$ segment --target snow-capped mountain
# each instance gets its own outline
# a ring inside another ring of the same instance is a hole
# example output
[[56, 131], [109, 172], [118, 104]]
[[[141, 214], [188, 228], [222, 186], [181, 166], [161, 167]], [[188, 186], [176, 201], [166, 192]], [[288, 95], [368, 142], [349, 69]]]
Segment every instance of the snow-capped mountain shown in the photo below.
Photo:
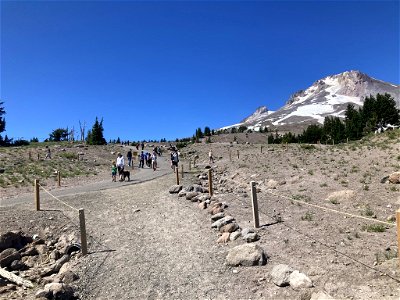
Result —
[[298, 91], [291, 96], [283, 107], [274, 112], [270, 112], [264, 107], [260, 107], [249, 117], [245, 119], [240, 123], [228, 127], [244, 125], [255, 130], [263, 126], [284, 127], [296, 125], [302, 127], [306, 125], [318, 123], [323, 123], [325, 116], [337, 116], [343, 119], [347, 105], [350, 103], [361, 107], [366, 96], [388, 93], [393, 96], [400, 109], [400, 86], [378, 80], [358, 71], [349, 71], [339, 74], [326, 77], [315, 82], [307, 89]]

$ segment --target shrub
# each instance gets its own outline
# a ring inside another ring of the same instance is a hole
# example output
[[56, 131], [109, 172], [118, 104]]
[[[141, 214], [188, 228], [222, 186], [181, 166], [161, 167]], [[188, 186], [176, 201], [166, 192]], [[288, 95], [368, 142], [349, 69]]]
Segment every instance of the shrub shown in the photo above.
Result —
[[384, 232], [386, 231], [386, 227], [384, 225], [380, 224], [373, 224], [369, 225], [364, 225], [362, 228], [362, 230], [369, 232]]

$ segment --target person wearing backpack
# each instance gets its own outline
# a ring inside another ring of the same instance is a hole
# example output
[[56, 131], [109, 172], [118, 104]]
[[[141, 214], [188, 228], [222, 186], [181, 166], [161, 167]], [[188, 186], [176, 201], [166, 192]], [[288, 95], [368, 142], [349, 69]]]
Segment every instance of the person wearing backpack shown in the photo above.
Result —
[[171, 166], [173, 169], [175, 173], [175, 168], [179, 167], [178, 166], [179, 160], [179, 156], [177, 151], [176, 150], [171, 153]]

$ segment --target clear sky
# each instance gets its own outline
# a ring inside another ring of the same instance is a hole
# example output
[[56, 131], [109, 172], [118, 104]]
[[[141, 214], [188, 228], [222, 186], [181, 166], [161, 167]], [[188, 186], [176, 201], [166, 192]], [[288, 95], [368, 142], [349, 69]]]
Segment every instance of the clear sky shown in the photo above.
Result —
[[317, 79], [349, 70], [359, 70], [377, 79], [399, 84], [399, 63], [400, 15], [399, 1], [375, 1], [113, 1], [1, 1], [1, 85], [0, 102], [4, 101], [6, 129], [2, 134], [15, 139], [47, 138], [55, 128], [73, 128], [78, 132], [80, 120], [89, 130], [93, 125], [96, 117], [103, 118], [104, 134], [107, 141], [119, 137], [124, 140], [191, 138], [197, 127], [214, 129], [237, 123], [255, 111], [257, 107], [264, 105], [273, 110], [280, 108], [295, 91], [309, 87]]

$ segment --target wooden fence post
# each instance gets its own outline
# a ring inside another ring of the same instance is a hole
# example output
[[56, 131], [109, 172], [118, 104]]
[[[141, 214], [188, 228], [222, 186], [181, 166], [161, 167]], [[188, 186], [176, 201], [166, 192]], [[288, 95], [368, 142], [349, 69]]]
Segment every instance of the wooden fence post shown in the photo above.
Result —
[[176, 184], [179, 185], [179, 170], [178, 166], [175, 167], [176, 177]]
[[87, 246], [87, 238], [86, 233], [85, 218], [84, 209], [79, 209], [79, 217], [80, 225], [81, 243], [81, 247], [82, 255], [87, 255], [88, 251]]
[[239, 150], [237, 150], [237, 157], [239, 160]]
[[[400, 210], [399, 208], [396, 212], [397, 229], [397, 246], [399, 250], [400, 248]], [[400, 250], [397, 251], [398, 255], [398, 259], [399, 267], [400, 269]]]
[[212, 176], [212, 170], [210, 169], [208, 169], [208, 173], [209, 189], [209, 195], [212, 196], [213, 196]]
[[40, 197], [39, 188], [40, 188], [39, 184], [39, 180], [37, 179], [35, 179], [34, 182], [35, 198], [36, 210], [39, 211], [40, 211]]
[[261, 146], [261, 153], [263, 153], [263, 146]]
[[254, 227], [257, 228], [259, 227], [259, 217], [258, 206], [256, 190], [255, 181], [251, 181], [251, 191], [252, 203], [253, 213]]
[[61, 187], [61, 175], [60, 171], [57, 171], [58, 185], [58, 187]]
[[38, 152], [37, 156], [37, 159], [40, 160], [40, 154]]

